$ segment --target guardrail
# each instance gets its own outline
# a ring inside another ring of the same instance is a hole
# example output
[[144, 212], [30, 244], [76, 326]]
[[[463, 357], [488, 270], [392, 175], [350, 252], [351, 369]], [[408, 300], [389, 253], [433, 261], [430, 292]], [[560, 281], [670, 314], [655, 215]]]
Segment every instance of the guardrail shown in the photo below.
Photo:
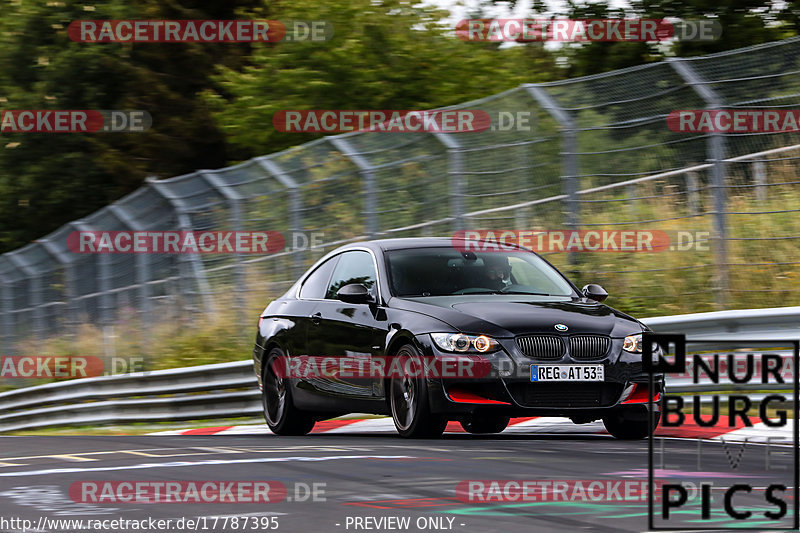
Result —
[[689, 338], [701, 338], [705, 340], [799, 340], [800, 336], [800, 306], [747, 310], [736, 310], [689, 314], [641, 319], [650, 328], [659, 333], [683, 333]]
[[[7, 432], [56, 426], [95, 425], [128, 422], [169, 421], [240, 417], [259, 414], [263, 411], [251, 360], [235, 362], [83, 379], [48, 384], [0, 393], [0, 432]], [[684, 333], [689, 338], [709, 340], [800, 340], [800, 307], [778, 308], [714, 312], [642, 319], [648, 326], [658, 333]], [[703, 385], [676, 383], [669, 388], [676, 392], [704, 391]], [[765, 385], [753, 384], [756, 389], [765, 390]]]
[[165, 370], [89, 378], [53, 383], [0, 393], [0, 432], [5, 432], [54, 426], [108, 424], [112, 423], [203, 419], [256, 415], [262, 412], [252, 360]]

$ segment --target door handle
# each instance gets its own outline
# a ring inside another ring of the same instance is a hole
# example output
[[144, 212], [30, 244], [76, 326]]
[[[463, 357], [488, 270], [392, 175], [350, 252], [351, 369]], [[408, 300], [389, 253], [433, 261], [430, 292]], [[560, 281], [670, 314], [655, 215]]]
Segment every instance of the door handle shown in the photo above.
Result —
[[319, 325], [321, 321], [321, 316], [322, 316], [320, 312], [316, 312], [310, 316], [311, 322], [316, 325]]

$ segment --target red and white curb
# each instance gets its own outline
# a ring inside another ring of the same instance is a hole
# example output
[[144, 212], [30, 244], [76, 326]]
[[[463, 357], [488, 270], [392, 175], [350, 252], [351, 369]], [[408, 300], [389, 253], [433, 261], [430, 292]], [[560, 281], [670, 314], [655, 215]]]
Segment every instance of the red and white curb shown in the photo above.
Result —
[[[768, 442], [776, 444], [792, 444], [792, 421], [782, 427], [769, 427], [762, 423], [757, 423], [750, 427], [741, 426], [734, 428], [722, 426], [701, 427], [688, 422], [680, 427], [658, 427], [657, 436], [695, 439], [699, 437], [705, 439], [729, 441]], [[607, 434], [601, 421], [584, 424], [575, 424], [567, 418], [555, 417], [530, 417], [526, 418], [513, 418], [503, 434]], [[397, 434], [391, 417], [364, 419], [334, 419], [318, 422], [311, 433], [350, 435], [382, 433], [383, 434]], [[251, 425], [221, 426], [156, 432], [149, 435], [274, 435], [264, 423]], [[465, 433], [458, 422], [449, 422], [445, 433]]]

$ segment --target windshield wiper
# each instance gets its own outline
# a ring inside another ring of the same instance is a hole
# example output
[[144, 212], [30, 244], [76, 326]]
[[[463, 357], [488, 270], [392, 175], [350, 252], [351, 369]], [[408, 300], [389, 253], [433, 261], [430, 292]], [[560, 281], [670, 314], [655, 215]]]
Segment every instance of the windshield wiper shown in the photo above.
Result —
[[465, 293], [459, 294], [462, 295], [487, 294], [501, 294], [524, 295], [551, 296], [553, 295], [546, 293], [541, 293], [524, 291], [508, 290], [486, 290], [482, 291], [472, 291]]
[[532, 292], [522, 291], [516, 291], [512, 290], [510, 291], [500, 290], [502, 291], [497, 291], [494, 293], [499, 294], [503, 294], [526, 295], [548, 296], [552, 296], [551, 294], [543, 293]]

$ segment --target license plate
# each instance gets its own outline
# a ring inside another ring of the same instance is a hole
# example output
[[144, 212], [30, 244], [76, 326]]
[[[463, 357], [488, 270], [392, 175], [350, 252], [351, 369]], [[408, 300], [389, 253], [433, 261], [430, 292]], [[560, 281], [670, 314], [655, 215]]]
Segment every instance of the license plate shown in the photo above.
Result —
[[549, 365], [531, 365], [531, 382], [570, 381], [604, 381], [604, 365]]

